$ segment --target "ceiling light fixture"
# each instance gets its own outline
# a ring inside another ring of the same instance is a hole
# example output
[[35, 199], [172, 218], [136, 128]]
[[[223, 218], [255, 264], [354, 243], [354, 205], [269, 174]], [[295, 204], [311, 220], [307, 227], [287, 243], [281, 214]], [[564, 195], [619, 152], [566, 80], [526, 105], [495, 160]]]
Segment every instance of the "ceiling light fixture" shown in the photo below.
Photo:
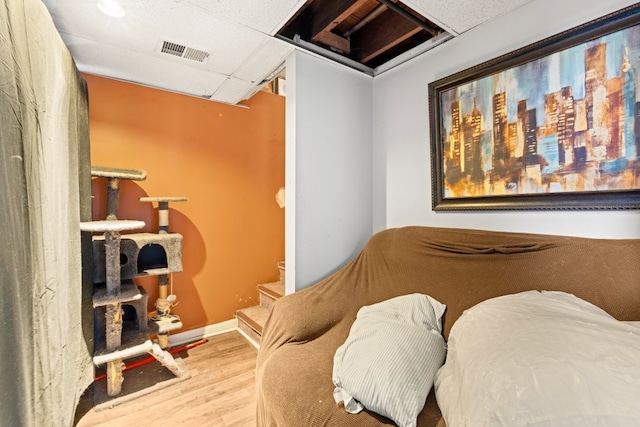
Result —
[[115, 0], [99, 0], [97, 5], [101, 12], [107, 15], [112, 17], [121, 18], [125, 16], [126, 12], [119, 3]]

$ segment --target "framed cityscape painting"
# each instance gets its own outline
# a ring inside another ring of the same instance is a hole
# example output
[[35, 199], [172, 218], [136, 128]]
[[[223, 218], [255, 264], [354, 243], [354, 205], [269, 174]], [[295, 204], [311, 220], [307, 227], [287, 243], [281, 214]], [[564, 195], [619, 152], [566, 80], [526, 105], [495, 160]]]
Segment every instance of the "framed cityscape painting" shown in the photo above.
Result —
[[433, 210], [569, 210], [640, 209], [640, 8], [638, 4], [429, 84], [432, 170]]

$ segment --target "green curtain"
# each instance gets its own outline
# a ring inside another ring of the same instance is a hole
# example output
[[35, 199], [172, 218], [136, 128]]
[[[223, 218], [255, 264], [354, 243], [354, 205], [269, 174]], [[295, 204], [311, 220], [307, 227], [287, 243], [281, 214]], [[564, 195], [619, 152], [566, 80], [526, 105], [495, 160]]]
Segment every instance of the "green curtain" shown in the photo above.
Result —
[[8, 426], [69, 426], [73, 424], [75, 409], [81, 394], [91, 383], [93, 377], [90, 299], [91, 286], [83, 269], [82, 245], [91, 241], [79, 231], [79, 221], [90, 220], [90, 172], [87, 93], [86, 86], [54, 26], [48, 11], [40, 0], [0, 0], [0, 185], [0, 424]]

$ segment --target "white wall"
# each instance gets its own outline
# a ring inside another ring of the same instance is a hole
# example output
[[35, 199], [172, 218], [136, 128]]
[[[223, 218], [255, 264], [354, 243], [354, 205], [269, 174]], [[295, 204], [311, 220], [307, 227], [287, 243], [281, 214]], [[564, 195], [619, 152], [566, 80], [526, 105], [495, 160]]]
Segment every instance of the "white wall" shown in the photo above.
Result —
[[374, 167], [373, 222], [374, 231], [406, 225], [422, 225], [572, 235], [589, 237], [640, 238], [640, 213], [635, 211], [589, 212], [510, 212], [436, 213], [431, 210], [430, 151], [427, 86], [431, 82], [560, 32], [634, 3], [630, 0], [534, 0], [506, 15], [477, 27], [403, 65], [376, 77], [373, 84], [373, 163]]
[[304, 52], [296, 51], [287, 59], [286, 144], [286, 203], [285, 220], [286, 294], [308, 286], [337, 270], [358, 254], [372, 234], [372, 160], [371, 156], [372, 126], [372, 78], [348, 68]]

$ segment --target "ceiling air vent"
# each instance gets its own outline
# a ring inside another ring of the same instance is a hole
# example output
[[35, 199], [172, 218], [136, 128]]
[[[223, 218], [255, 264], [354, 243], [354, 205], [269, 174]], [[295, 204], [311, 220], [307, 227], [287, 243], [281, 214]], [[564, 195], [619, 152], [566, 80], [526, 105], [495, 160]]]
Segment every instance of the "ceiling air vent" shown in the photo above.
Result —
[[208, 52], [165, 40], [160, 43], [159, 50], [160, 52], [195, 61], [203, 63], [207, 60], [209, 56]]

